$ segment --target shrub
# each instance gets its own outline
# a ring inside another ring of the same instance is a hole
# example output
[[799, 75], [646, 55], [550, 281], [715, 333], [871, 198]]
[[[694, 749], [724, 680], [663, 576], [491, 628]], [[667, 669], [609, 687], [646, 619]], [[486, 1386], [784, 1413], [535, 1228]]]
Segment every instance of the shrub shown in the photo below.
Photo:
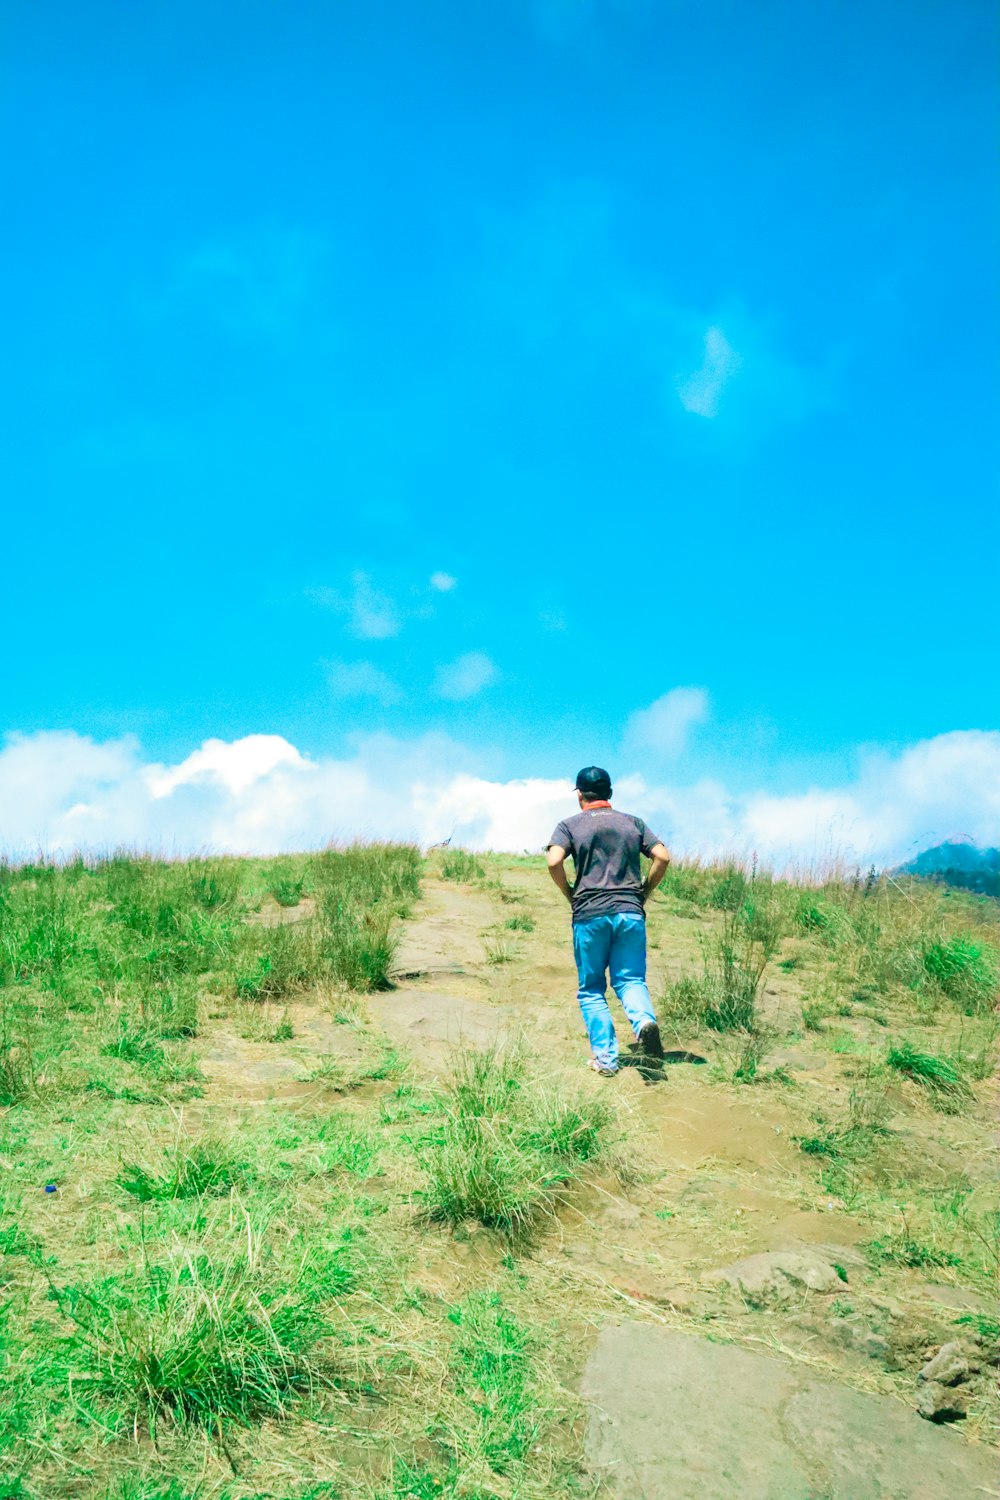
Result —
[[888, 1263], [918, 1269], [934, 1269], [959, 1266], [962, 1262], [961, 1256], [950, 1250], [915, 1239], [908, 1231], [870, 1240], [862, 1247], [870, 1264], [876, 1269]]
[[522, 1149], [495, 1120], [475, 1117], [464, 1119], [450, 1115], [446, 1118], [441, 1135], [433, 1142], [426, 1164], [430, 1184], [423, 1196], [430, 1218], [454, 1224], [474, 1218], [486, 1226], [512, 1232], [525, 1229], [545, 1206], [549, 1188], [564, 1180], [564, 1173], [540, 1170], [539, 1154]]
[[144, 1026], [135, 1026], [127, 1016], [119, 1016], [117, 1029], [114, 1036], [100, 1048], [101, 1055], [130, 1062], [141, 1068], [153, 1066], [163, 1061], [164, 1055], [163, 1050], [155, 1036]]
[[32, 1095], [35, 1088], [35, 1074], [33, 1052], [27, 1039], [15, 1038], [13, 1031], [8, 1029], [5, 1015], [0, 1012], [0, 1108], [15, 1105]]
[[808, 1030], [819, 1032], [824, 1031], [824, 1024], [831, 1014], [831, 1008], [828, 1003], [820, 1000], [806, 1000], [801, 1003], [801, 1014], [804, 1027]]
[[728, 910], [720, 934], [711, 946], [706, 961], [706, 997], [702, 1015], [703, 1022], [710, 1030], [754, 1032], [757, 1028], [757, 1004], [765, 970], [778, 948], [779, 934], [775, 910], [769, 891], [756, 888], [737, 910]]
[[816, 1134], [794, 1137], [796, 1143], [805, 1154], [825, 1157], [835, 1161], [855, 1162], [870, 1156], [879, 1141], [889, 1134], [887, 1127], [890, 1110], [886, 1082], [882, 1074], [873, 1064], [869, 1064], [850, 1092], [846, 1109], [839, 1120], [831, 1126], [823, 1117], [818, 1118], [819, 1130]]
[[764, 1071], [763, 1064], [767, 1051], [767, 1040], [759, 1033], [749, 1033], [741, 1039], [738, 1053], [731, 1075], [733, 1082], [751, 1084], [761, 1081], [767, 1076]]
[[240, 862], [235, 859], [208, 859], [189, 862], [186, 867], [190, 892], [195, 904], [209, 911], [214, 911], [235, 906], [238, 902], [241, 878]]
[[197, 989], [191, 981], [181, 977], [168, 984], [156, 988], [151, 996], [144, 1000], [144, 1016], [148, 1024], [164, 1039], [187, 1039], [197, 1035], [199, 1024], [199, 1005]]
[[319, 966], [324, 976], [362, 992], [389, 988], [397, 944], [393, 929], [395, 919], [406, 914], [413, 899], [419, 894], [420, 855], [412, 845], [354, 846], [346, 851], [328, 851], [316, 859], [313, 869], [316, 888]]
[[320, 962], [324, 973], [330, 978], [358, 991], [368, 992], [392, 988], [391, 972], [398, 943], [393, 933], [393, 912], [389, 907], [364, 909], [346, 900], [335, 888], [322, 891], [318, 899], [319, 947]]
[[689, 1027], [701, 1027], [704, 1023], [704, 1013], [709, 985], [704, 977], [686, 976], [668, 986], [661, 998], [658, 1010], [664, 1024], [668, 1022], [679, 1031]]
[[605, 1148], [607, 1134], [613, 1122], [613, 1111], [606, 1099], [590, 1097], [566, 1098], [563, 1090], [540, 1094], [532, 1106], [530, 1123], [526, 1125], [524, 1140], [527, 1145], [543, 1153], [573, 1161], [589, 1162], [601, 1155]]

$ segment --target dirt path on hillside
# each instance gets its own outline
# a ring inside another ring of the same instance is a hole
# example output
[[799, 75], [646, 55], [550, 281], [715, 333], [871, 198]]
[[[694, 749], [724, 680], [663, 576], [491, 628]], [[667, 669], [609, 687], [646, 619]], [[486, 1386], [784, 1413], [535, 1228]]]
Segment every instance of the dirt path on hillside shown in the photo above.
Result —
[[[588, 1331], [567, 1359], [566, 1377], [593, 1393], [609, 1378], [636, 1388], [659, 1357], [657, 1324], [705, 1337], [742, 1339], [780, 1351], [785, 1372], [781, 1409], [766, 1419], [768, 1452], [748, 1450], [749, 1467], [716, 1474], [711, 1453], [713, 1427], [679, 1454], [670, 1423], [644, 1428], [641, 1455], [630, 1455], [629, 1401], [610, 1414], [596, 1404], [589, 1449], [594, 1469], [623, 1500], [664, 1495], [799, 1497], [790, 1478], [811, 1465], [812, 1494], [837, 1500], [919, 1495], [934, 1500], [975, 1493], [994, 1461], [952, 1434], [919, 1421], [880, 1370], [954, 1335], [938, 1301], [949, 1289], [927, 1281], [893, 1297], [868, 1286], [858, 1243], [870, 1232], [862, 1220], [818, 1187], [816, 1169], [793, 1140], [817, 1112], [835, 1112], [851, 1086], [840, 1063], [807, 1034], [779, 1055], [796, 1086], [750, 1088], [721, 1084], [711, 1065], [725, 1061], [725, 1042], [706, 1051], [704, 1037], [664, 1035], [679, 1055], [701, 1053], [707, 1062], [669, 1064], [658, 1077], [624, 1066], [616, 1080], [600, 1080], [587, 1070], [588, 1042], [576, 1002], [569, 913], [542, 871], [520, 866], [503, 871], [504, 895], [429, 879], [400, 946], [400, 988], [371, 1002], [372, 1013], [387, 1035], [410, 1050], [415, 1069], [439, 1076], [456, 1041], [481, 1046], [520, 1038], [543, 1072], [573, 1088], [614, 1092], [627, 1117], [627, 1148], [640, 1164], [640, 1180], [626, 1190], [610, 1178], [575, 1194], [535, 1253], [557, 1285], [584, 1300], [600, 1292], [636, 1325], [626, 1372], [618, 1348], [609, 1374], [607, 1348]], [[696, 912], [682, 918], [655, 902], [649, 914], [649, 977], [654, 1003], [668, 982], [701, 967], [700, 939], [710, 919]], [[895, 1410], [892, 1451], [861, 1480], [846, 1456], [825, 1466], [816, 1458], [824, 1438], [789, 1434], [782, 1412], [798, 1396], [815, 1425], [824, 1409], [830, 1414], [830, 1443], [855, 1443], [887, 1426], [884, 1408]], [[756, 1421], [721, 1360], [700, 1369], [701, 1399], [714, 1400], [718, 1436], [732, 1419], [746, 1440]], [[802, 992], [797, 980], [778, 972], [763, 999], [772, 1022], [798, 1014]], [[969, 1164], [960, 1137], [944, 1143], [936, 1120], [941, 1171]], [[614, 996], [610, 998], [624, 1061], [630, 1062], [631, 1031]], [[893, 1122], [922, 1151], [921, 1121]], [[487, 961], [498, 940], [512, 945], [508, 962]], [[516, 915], [531, 917], [533, 932], [512, 931], [505, 925]], [[777, 1265], [798, 1266], [806, 1280], [784, 1279]], [[836, 1397], [838, 1379], [856, 1388]]]
[[[641, 1282], [648, 1297], [677, 1291], [679, 1282], [696, 1285], [706, 1260], [706, 1218], [715, 1226], [721, 1259], [819, 1241], [851, 1246], [862, 1228], [843, 1216], [830, 1216], [812, 1191], [804, 1202], [798, 1151], [789, 1135], [783, 1101], [768, 1090], [708, 1088], [703, 1064], [670, 1064], [652, 1075], [632, 1065], [634, 1037], [617, 1000], [610, 995], [624, 1066], [616, 1080], [597, 1080], [585, 1066], [590, 1051], [577, 1003], [569, 914], [562, 896], [536, 871], [505, 872], [502, 884], [512, 901], [440, 880], [425, 879], [423, 896], [406, 928], [397, 961], [400, 988], [369, 1002], [373, 1016], [390, 1037], [411, 1049], [415, 1067], [438, 1074], [453, 1043], [489, 1044], [519, 1038], [546, 1074], [560, 1074], [568, 1086], [615, 1092], [631, 1120], [630, 1131], [650, 1173], [699, 1206], [687, 1231], [665, 1218], [649, 1220], [640, 1206], [662, 1208], [662, 1185], [630, 1191], [630, 1208], [638, 1208], [632, 1228], [615, 1200], [602, 1197], [575, 1225], [575, 1238], [593, 1227], [602, 1271], [632, 1296]], [[669, 979], [690, 971], [700, 962], [698, 923], [667, 922], [654, 911], [650, 916], [649, 984], [654, 1000]], [[705, 1056], [704, 1041], [678, 1035], [664, 1040], [678, 1055]], [[501, 964], [487, 962], [487, 945], [499, 937], [511, 944], [512, 960]], [[837, 1086], [824, 1080], [820, 1058], [818, 1068], [801, 1074], [819, 1094]], [[534, 932], [509, 931], [503, 924], [518, 915], [531, 917]], [[616, 1225], [611, 1250], [603, 1227], [610, 1212]]]
[[[575, 1189], [530, 1251], [532, 1274], [576, 1320], [561, 1330], [557, 1360], [565, 1384], [585, 1392], [592, 1413], [588, 1452], [592, 1469], [621, 1500], [698, 1499], [821, 1500], [951, 1500], [983, 1490], [983, 1451], [916, 1417], [893, 1372], [916, 1372], [932, 1350], [952, 1338], [961, 1308], [989, 1317], [989, 1302], [940, 1271], [902, 1271], [891, 1283], [872, 1275], [858, 1245], [873, 1233], [861, 1215], [822, 1188], [816, 1162], [799, 1150], [795, 1137], [813, 1131], [817, 1114], [836, 1118], [851, 1091], [853, 1059], [799, 1026], [804, 979], [776, 969], [763, 998], [767, 1018], [791, 1037], [768, 1061], [782, 1064], [793, 1084], [742, 1088], [724, 1080], [732, 1070], [732, 1041], [663, 1033], [679, 1060], [652, 1074], [634, 1065], [631, 1031], [614, 996], [610, 1000], [625, 1065], [615, 1080], [598, 1079], [586, 1067], [589, 1046], [578, 1008], [568, 909], [540, 866], [499, 861], [500, 881], [471, 887], [425, 876], [422, 896], [401, 932], [393, 990], [358, 1001], [357, 1015], [340, 1014], [337, 996], [307, 996], [270, 1018], [290, 1024], [290, 1040], [232, 1034], [231, 1022], [214, 1032], [203, 1061], [209, 1108], [231, 1099], [357, 1108], [392, 1081], [340, 1088], [341, 1079], [370, 1064], [374, 1034], [407, 1060], [412, 1079], [432, 1083], [446, 1076], [455, 1048], [519, 1042], [542, 1075], [565, 1089], [607, 1094], [620, 1106], [629, 1176], [609, 1173]], [[690, 1353], [691, 1386], [661, 1379], [658, 1397], [684, 1409], [694, 1400], [712, 1407], [714, 1425], [696, 1424], [704, 1440], [677, 1444], [673, 1417], [641, 1427], [641, 1453], [625, 1402], [599, 1399], [610, 1383], [637, 1390], [662, 1357], [665, 1330], [709, 1350], [728, 1340], [779, 1357], [782, 1374], [764, 1370], [776, 1393], [774, 1404], [733, 1387], [730, 1363]], [[902, 1111], [890, 1122], [901, 1152], [934, 1181], [993, 1181], [996, 1166], [979, 1122]], [[650, 988], [655, 1004], [669, 982], [698, 970], [712, 915], [655, 900], [648, 914]], [[428, 1242], [422, 1274], [428, 1287], [457, 1298], [470, 1275], [494, 1274], [504, 1248], [494, 1235], [472, 1228], [443, 1242]], [[892, 1454], [860, 1483], [856, 1466], [819, 1463], [824, 1437], [791, 1430], [786, 1413], [808, 1411], [814, 1425], [830, 1412], [829, 1443], [853, 1443], [886, 1425], [889, 1406], [896, 1410]], [[601, 1333], [616, 1315], [629, 1333], [617, 1340]], [[742, 1449], [721, 1441], [730, 1424], [741, 1434]], [[921, 1453], [918, 1490], [907, 1452]], [[787, 1487], [806, 1474], [810, 1488]], [[973, 1430], [990, 1431], [982, 1412]]]

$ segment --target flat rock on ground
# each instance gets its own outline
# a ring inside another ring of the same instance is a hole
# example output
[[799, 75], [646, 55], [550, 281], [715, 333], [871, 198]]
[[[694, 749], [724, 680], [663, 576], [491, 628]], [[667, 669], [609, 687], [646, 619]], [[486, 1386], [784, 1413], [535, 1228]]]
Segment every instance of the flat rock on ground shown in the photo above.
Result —
[[374, 1019], [387, 1034], [420, 1052], [430, 1046], [436, 1055], [444, 1047], [462, 1044], [478, 1047], [494, 1046], [505, 1039], [510, 1018], [508, 1011], [501, 1007], [472, 999], [461, 999], [441, 991], [412, 988], [400, 988], [386, 994], [370, 997], [369, 1008]]
[[734, 1264], [705, 1274], [708, 1281], [726, 1281], [750, 1297], [774, 1296], [783, 1298], [805, 1289], [821, 1293], [829, 1293], [842, 1288], [843, 1282], [832, 1264], [815, 1250], [802, 1249], [761, 1253]]
[[589, 1408], [586, 1454], [589, 1466], [620, 1500], [958, 1500], [997, 1493], [1000, 1484], [995, 1453], [969, 1445], [955, 1433], [928, 1424], [891, 1397], [866, 1395], [811, 1374], [804, 1366], [639, 1323], [605, 1326], [585, 1371], [581, 1392]]

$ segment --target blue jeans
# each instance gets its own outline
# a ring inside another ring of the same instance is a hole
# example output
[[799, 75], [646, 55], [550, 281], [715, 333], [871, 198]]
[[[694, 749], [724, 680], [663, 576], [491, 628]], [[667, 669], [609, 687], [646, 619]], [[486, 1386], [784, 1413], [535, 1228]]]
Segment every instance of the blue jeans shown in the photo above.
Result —
[[578, 998], [595, 1060], [603, 1068], [616, 1069], [618, 1065], [618, 1044], [606, 995], [606, 971], [610, 970], [611, 985], [623, 1007], [637, 1038], [642, 1026], [655, 1019], [646, 982], [646, 937], [644, 916], [631, 912], [620, 912], [601, 916], [573, 925], [573, 941], [579, 981]]

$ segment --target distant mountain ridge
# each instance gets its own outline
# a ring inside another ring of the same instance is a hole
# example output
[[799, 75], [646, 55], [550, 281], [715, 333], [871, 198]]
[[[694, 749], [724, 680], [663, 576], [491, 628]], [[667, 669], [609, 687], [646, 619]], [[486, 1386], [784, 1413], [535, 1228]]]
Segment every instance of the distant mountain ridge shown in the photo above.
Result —
[[920, 853], [911, 861], [899, 867], [899, 872], [934, 880], [947, 885], [1000, 899], [1000, 848], [992, 847], [983, 848], [966, 841], [947, 841]]

